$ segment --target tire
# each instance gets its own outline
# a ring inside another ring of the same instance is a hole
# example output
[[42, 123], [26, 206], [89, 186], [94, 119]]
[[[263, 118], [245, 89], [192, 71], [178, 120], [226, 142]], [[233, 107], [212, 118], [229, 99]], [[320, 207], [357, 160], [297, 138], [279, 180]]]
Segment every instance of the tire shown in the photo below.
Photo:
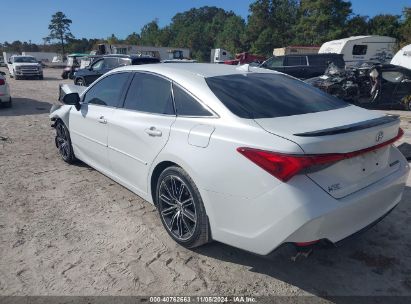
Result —
[[85, 86], [85, 82], [83, 78], [78, 78], [75, 80], [75, 84], [81, 86]]
[[12, 106], [12, 98], [10, 97], [8, 102], [4, 104], [4, 107], [9, 108], [13, 107]]
[[63, 80], [64, 79], [68, 79], [68, 73], [64, 71], [61, 76]]
[[14, 73], [14, 76], [15, 80], [20, 80], [21, 79], [20, 76], [19, 76]]
[[408, 103], [405, 104], [406, 109], [407, 111], [411, 111], [411, 100], [409, 100]]
[[200, 246], [210, 241], [210, 232], [208, 218], [198, 189], [188, 174], [181, 168], [176, 166], [172, 166], [165, 169], [159, 176], [156, 186], [156, 194], [155, 199], [159, 214], [164, 227], [173, 240], [179, 244], [187, 248], [192, 248]]
[[57, 120], [55, 124], [56, 133], [55, 142], [56, 146], [58, 149], [60, 155], [63, 160], [68, 163], [71, 164], [76, 160], [73, 150], [71, 142], [71, 140], [69, 132], [67, 128], [61, 120]]
[[38, 76], [38, 78], [39, 80], [43, 80], [44, 79], [43, 75], [42, 75]]

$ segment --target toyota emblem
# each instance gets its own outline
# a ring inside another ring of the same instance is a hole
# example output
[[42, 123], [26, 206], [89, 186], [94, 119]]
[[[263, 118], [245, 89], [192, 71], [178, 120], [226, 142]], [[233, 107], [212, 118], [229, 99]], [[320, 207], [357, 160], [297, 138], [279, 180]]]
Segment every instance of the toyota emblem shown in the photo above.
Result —
[[383, 138], [384, 137], [384, 133], [385, 132], [382, 131], [378, 132], [378, 133], [376, 137], [376, 142], [380, 142]]

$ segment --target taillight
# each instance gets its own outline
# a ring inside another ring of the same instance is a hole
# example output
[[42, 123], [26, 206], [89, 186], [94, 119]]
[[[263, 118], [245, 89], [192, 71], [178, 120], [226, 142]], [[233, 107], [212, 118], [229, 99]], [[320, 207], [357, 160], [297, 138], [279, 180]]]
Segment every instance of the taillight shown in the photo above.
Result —
[[5, 85], [5, 80], [4, 79], [0, 79], [0, 85]]
[[341, 160], [355, 157], [362, 154], [375, 150], [387, 145], [391, 144], [400, 138], [404, 134], [403, 130], [399, 127], [398, 135], [395, 137], [383, 143], [364, 149], [346, 153], [320, 154], [314, 155], [310, 154], [302, 155], [291, 155], [244, 147], [237, 148], [237, 151], [275, 177], [285, 182], [286, 182], [294, 176], [302, 171], [315, 167], [325, 165], [330, 165]]

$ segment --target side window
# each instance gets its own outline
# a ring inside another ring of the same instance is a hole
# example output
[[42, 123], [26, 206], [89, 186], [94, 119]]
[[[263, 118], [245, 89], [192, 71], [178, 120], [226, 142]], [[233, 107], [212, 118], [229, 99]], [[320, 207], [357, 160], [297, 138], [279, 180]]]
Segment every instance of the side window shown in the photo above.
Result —
[[286, 66], [296, 66], [307, 65], [306, 58], [305, 56], [288, 56], [286, 62]]
[[104, 68], [107, 69], [113, 69], [119, 66], [119, 59], [117, 58], [111, 58], [109, 57], [104, 59]]
[[273, 57], [267, 60], [264, 64], [264, 66], [269, 68], [271, 67], [273, 68], [278, 67], [282, 67], [283, 65], [283, 63], [284, 57], [280, 56], [278, 57]]
[[163, 78], [154, 75], [143, 73], [136, 73], [132, 81], [128, 91], [124, 105], [124, 108], [134, 110], [158, 114], [164, 114], [173, 115], [175, 114], [172, 100], [171, 87], [171, 82]]
[[214, 115], [205, 108], [201, 104], [185, 91], [177, 85], [173, 84], [173, 92], [177, 115], [186, 116], [212, 116]]
[[354, 45], [353, 47], [352, 54], [355, 55], [365, 55], [367, 52], [367, 45]]
[[117, 107], [129, 75], [128, 73], [120, 73], [116, 74], [113, 74], [106, 77], [99, 81], [88, 90], [83, 101], [86, 103], [107, 106], [113, 107]]
[[92, 65], [92, 70], [98, 71], [102, 69], [103, 68], [104, 60], [102, 60], [104, 59], [100, 60], [96, 62]]
[[119, 66], [122, 66], [131, 65], [131, 59], [127, 58], [119, 58]]

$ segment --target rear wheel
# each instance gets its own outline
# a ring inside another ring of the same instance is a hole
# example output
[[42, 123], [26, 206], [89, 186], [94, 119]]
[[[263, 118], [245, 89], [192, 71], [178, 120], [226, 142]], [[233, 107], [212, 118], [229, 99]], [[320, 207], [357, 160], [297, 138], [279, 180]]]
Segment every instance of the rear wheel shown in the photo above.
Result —
[[167, 232], [176, 242], [185, 247], [190, 248], [201, 246], [209, 241], [209, 227], [207, 215], [199, 192], [195, 184], [188, 174], [181, 167], [173, 166], [164, 170], [159, 177], [156, 189], [156, 201], [161, 220]]
[[70, 135], [68, 130], [62, 121], [58, 120], [55, 125], [56, 133], [55, 142], [58, 149], [60, 155], [64, 161], [70, 164], [74, 162], [75, 158], [71, 142]]

